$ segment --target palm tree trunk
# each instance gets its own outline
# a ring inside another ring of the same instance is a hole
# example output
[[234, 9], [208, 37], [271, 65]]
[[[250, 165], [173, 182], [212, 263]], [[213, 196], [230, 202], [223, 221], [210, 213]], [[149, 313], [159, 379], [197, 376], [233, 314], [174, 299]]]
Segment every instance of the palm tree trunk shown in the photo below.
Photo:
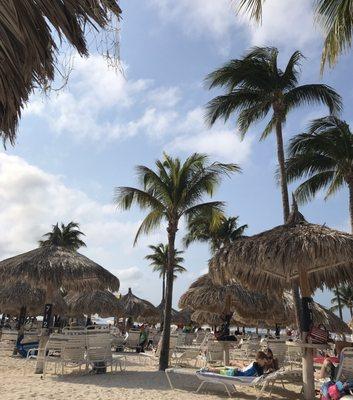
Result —
[[[289, 216], [290, 212], [289, 203], [288, 186], [287, 181], [285, 161], [285, 156], [282, 129], [282, 122], [280, 118], [277, 118], [276, 127], [277, 151], [277, 155], [280, 173], [280, 182], [282, 199], [283, 215], [284, 222], [286, 222]], [[302, 316], [301, 308], [301, 304], [298, 284], [294, 283], [292, 285], [292, 294], [295, 307], [295, 314], [297, 326], [301, 332], [302, 321], [301, 314]]]
[[166, 276], [166, 272], [164, 270], [162, 277], [162, 302], [166, 301], [165, 300], [165, 284], [166, 284], [165, 280]]
[[342, 306], [340, 293], [339, 292], [339, 288], [336, 284], [335, 290], [336, 288], [336, 294], [338, 306], [339, 314], [340, 319], [343, 320]]
[[165, 269], [162, 275], [162, 299], [163, 311], [161, 317], [160, 325], [160, 329], [161, 333], [163, 331], [164, 321], [164, 317], [165, 311], [164, 313], [165, 303], [165, 287], [166, 283], [165, 280], [166, 276], [166, 272]]
[[282, 129], [282, 124], [281, 120], [277, 120], [276, 127], [277, 149], [277, 153], [280, 175], [280, 181], [282, 200], [283, 212], [284, 222], [286, 222], [289, 216], [290, 211], [289, 204], [288, 188], [287, 181], [285, 162], [285, 157], [283, 140]]
[[350, 217], [351, 229], [351, 233], [353, 233], [353, 179], [352, 179], [348, 182], [349, 196], [349, 209]]
[[177, 229], [177, 222], [170, 221], [167, 228], [168, 236], [168, 265], [166, 277], [166, 294], [164, 314], [164, 318], [161, 350], [159, 362], [159, 370], [164, 371], [168, 368], [169, 364], [170, 333], [171, 321], [171, 313], [172, 305], [174, 265], [175, 245], [175, 240]]

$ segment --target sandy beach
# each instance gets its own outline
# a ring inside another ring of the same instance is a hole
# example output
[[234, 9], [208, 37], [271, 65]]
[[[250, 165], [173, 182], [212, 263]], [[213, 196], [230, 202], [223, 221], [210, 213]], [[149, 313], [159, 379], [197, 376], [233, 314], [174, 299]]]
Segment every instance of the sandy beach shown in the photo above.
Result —
[[[68, 370], [65, 376], [61, 377], [50, 373], [44, 379], [39, 375], [34, 374], [34, 361], [25, 361], [21, 359], [9, 357], [1, 357], [0, 364], [1, 399], [6, 400], [34, 399], [69, 400], [73, 399], [77, 400], [84, 399], [88, 400], [123, 399], [129, 400], [135, 399], [154, 400], [173, 399], [177, 400], [196, 399], [209, 400], [228, 397], [222, 387], [212, 385], [199, 394], [194, 393], [199, 383], [196, 377], [182, 375], [173, 377], [173, 381], [179, 389], [172, 391], [169, 387], [164, 373], [157, 371], [157, 366], [138, 364], [136, 357], [129, 357], [127, 364], [127, 371], [114, 373], [109, 372], [103, 375], [93, 375], [79, 374], [74, 370]], [[299, 399], [299, 386], [286, 384], [284, 390], [279, 383], [271, 396], [270, 399]], [[232, 397], [241, 400], [256, 400], [256, 391], [252, 389], [241, 390]]]

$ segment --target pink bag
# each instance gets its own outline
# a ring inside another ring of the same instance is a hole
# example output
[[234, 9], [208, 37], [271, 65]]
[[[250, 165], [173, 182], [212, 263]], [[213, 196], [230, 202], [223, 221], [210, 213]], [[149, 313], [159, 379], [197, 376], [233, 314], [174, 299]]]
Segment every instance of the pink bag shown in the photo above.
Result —
[[329, 387], [328, 392], [330, 399], [335, 400], [339, 400], [341, 398], [341, 394], [336, 385], [333, 385]]

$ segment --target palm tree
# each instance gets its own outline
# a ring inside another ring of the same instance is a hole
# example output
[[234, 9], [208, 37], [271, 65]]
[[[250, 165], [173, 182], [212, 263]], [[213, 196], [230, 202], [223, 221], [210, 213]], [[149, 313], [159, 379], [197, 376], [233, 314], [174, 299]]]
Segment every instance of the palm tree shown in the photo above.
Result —
[[331, 291], [334, 293], [335, 297], [331, 299], [331, 303], [336, 305], [331, 307], [330, 310], [334, 312], [338, 311], [339, 312], [339, 316], [343, 321], [343, 310], [340, 292], [339, 290], [339, 286], [337, 286]]
[[141, 184], [141, 188], [125, 187], [120, 187], [116, 189], [115, 203], [123, 209], [130, 209], [133, 204], [138, 204], [143, 210], [150, 210], [137, 232], [135, 239], [135, 244], [142, 233], [148, 233], [153, 229], [159, 226], [164, 219], [167, 223], [168, 247], [168, 264], [166, 278], [166, 295], [161, 353], [159, 363], [160, 370], [165, 370], [168, 366], [173, 282], [175, 247], [175, 241], [180, 220], [183, 216], [187, 221], [196, 215], [207, 211], [212, 212], [216, 220], [221, 214], [224, 203], [219, 201], [203, 202], [204, 195], [212, 196], [223, 175], [240, 170], [236, 164], [209, 163], [207, 155], [194, 153], [183, 162], [178, 158], [173, 158], [164, 153], [163, 160], [156, 160], [156, 171], [144, 166], [137, 166], [137, 174]]
[[316, 8], [315, 6], [316, 19], [323, 29], [325, 34], [324, 47], [323, 47], [321, 67], [322, 71], [327, 61], [330, 67], [334, 66], [336, 63], [340, 54], [346, 51], [351, 47], [353, 27], [353, 13], [352, 15], [353, 0], [344, 0], [340, 1], [336, 0], [316, 0]]
[[[316, 22], [320, 25], [323, 30], [325, 39], [324, 40], [321, 63], [321, 70], [322, 72], [327, 62], [331, 68], [335, 65], [340, 55], [345, 52], [351, 47], [353, 28], [353, 0], [316, 0], [314, 10]], [[250, 15], [250, 17], [260, 23], [262, 19], [262, 10], [265, 0], [231, 0], [237, 6], [238, 10]]]
[[331, 114], [340, 111], [342, 106], [341, 98], [331, 87], [321, 84], [298, 85], [300, 63], [303, 57], [299, 51], [294, 52], [290, 58], [283, 72], [278, 66], [278, 50], [273, 47], [254, 47], [241, 59], [231, 60], [222, 67], [209, 74], [205, 79], [210, 89], [217, 87], [225, 88], [226, 93], [211, 100], [207, 105], [207, 119], [211, 126], [219, 119], [228, 120], [233, 113], [238, 113], [237, 123], [242, 137], [246, 134], [251, 125], [263, 119], [271, 112], [271, 118], [261, 136], [261, 140], [266, 138], [274, 130], [276, 135], [277, 145], [277, 155], [279, 166], [284, 222], [289, 216], [289, 204], [282, 130], [287, 116], [293, 109], [303, 105], [316, 103], [327, 105]]
[[17, 125], [21, 114], [21, 110], [35, 87], [46, 88], [53, 79], [59, 63], [58, 50], [62, 42], [74, 47], [81, 56], [88, 56], [88, 50], [86, 38], [87, 33], [109, 26], [113, 14], [119, 18], [121, 11], [117, 0], [65, 0], [57, 1], [18, 0], [0, 2], [0, 26], [1, 30], [0, 67], [1, 80], [0, 103], [0, 136], [4, 142], [9, 141], [14, 145]]
[[351, 318], [353, 318], [353, 289], [351, 285], [347, 284], [345, 285], [341, 285], [333, 291], [335, 295], [336, 296], [331, 299], [331, 304], [334, 304], [331, 308], [332, 311], [337, 311], [339, 308], [339, 302], [341, 302], [342, 307], [346, 307], [349, 309]]
[[[150, 245], [149, 247], [153, 252], [144, 258], [151, 261], [150, 266], [152, 266], [154, 272], [158, 272], [160, 277], [162, 280], [162, 304], [165, 300], [165, 282], [166, 274], [168, 266], [168, 244], [159, 243], [158, 245]], [[174, 279], [176, 279], [178, 273], [182, 273], [187, 270], [180, 264], [184, 262], [184, 258], [180, 256], [185, 252], [181, 251], [175, 250], [174, 259], [175, 264], [173, 268], [174, 268]]]
[[332, 116], [312, 120], [306, 132], [295, 136], [290, 142], [288, 150], [288, 159], [286, 163], [288, 181], [293, 181], [302, 178], [307, 179], [296, 189], [296, 197], [298, 201], [305, 202], [310, 201], [321, 189], [326, 189], [326, 198], [330, 197], [343, 187], [347, 187], [349, 192], [349, 208], [351, 227], [353, 233], [353, 135], [348, 124], [344, 121]]
[[73, 250], [77, 250], [81, 247], [86, 247], [86, 244], [79, 237], [85, 234], [79, 230], [79, 224], [71, 221], [70, 223], [66, 225], [62, 223], [60, 228], [58, 223], [52, 226], [52, 231], [45, 234], [42, 236], [48, 238], [45, 240], [40, 240], [39, 244], [41, 247], [49, 245], [53, 245], [65, 247]]
[[248, 226], [246, 225], [238, 226], [238, 217], [228, 217], [223, 216], [220, 223], [215, 226], [212, 226], [212, 216], [208, 215], [201, 215], [191, 220], [188, 227], [188, 232], [182, 241], [187, 248], [192, 242], [198, 241], [201, 242], [206, 242], [210, 244], [211, 252], [214, 253], [224, 246], [231, 243], [237, 239], [243, 236], [245, 230]]

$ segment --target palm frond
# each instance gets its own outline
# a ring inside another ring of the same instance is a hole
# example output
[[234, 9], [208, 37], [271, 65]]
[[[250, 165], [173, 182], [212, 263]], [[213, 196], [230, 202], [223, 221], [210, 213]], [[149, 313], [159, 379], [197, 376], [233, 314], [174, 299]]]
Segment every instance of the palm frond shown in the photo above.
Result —
[[316, 19], [323, 29], [326, 36], [322, 53], [321, 66], [321, 71], [322, 73], [327, 62], [331, 68], [335, 65], [340, 54], [346, 52], [351, 47], [353, 27], [352, 8], [351, 0], [344, 0], [340, 1], [332, 0], [316, 0], [316, 5], [315, 9], [316, 15]]
[[315, 103], [325, 105], [328, 107], [331, 114], [339, 113], [342, 109], [342, 100], [340, 95], [331, 87], [327, 85], [321, 84], [307, 84], [309, 85], [304, 85], [293, 88], [289, 92], [285, 94], [285, 103], [289, 110], [302, 105], [309, 105]]
[[65, 0], [48, 2], [43, 0], [17, 0], [0, 2], [0, 29], [1, 33], [0, 56], [0, 74], [1, 78], [0, 91], [0, 136], [5, 144], [8, 140], [13, 145], [15, 141], [17, 125], [21, 115], [21, 111], [35, 87], [47, 88], [50, 82], [54, 81], [55, 73], [58, 62], [58, 49], [63, 41], [74, 48], [82, 56], [88, 56], [88, 49], [86, 37], [89, 27], [97, 31], [105, 28], [110, 24], [112, 13], [119, 18], [121, 11], [117, 0]]
[[334, 175], [333, 171], [326, 171], [315, 174], [304, 182], [296, 189], [295, 193], [295, 197], [299, 203], [303, 203], [307, 202], [313, 198], [316, 194], [318, 192], [328, 186], [332, 180]]
[[255, 19], [257, 22], [261, 22], [262, 18], [262, 8], [265, 1], [266, 0], [232, 0], [232, 3], [236, 5], [238, 9], [238, 12], [244, 12], [245, 14], [249, 14], [249, 15], [251, 19]]
[[163, 210], [159, 209], [154, 209], [145, 217], [138, 230], [135, 237], [134, 242], [135, 246], [141, 234], [148, 234], [159, 226], [162, 220], [165, 216]]

